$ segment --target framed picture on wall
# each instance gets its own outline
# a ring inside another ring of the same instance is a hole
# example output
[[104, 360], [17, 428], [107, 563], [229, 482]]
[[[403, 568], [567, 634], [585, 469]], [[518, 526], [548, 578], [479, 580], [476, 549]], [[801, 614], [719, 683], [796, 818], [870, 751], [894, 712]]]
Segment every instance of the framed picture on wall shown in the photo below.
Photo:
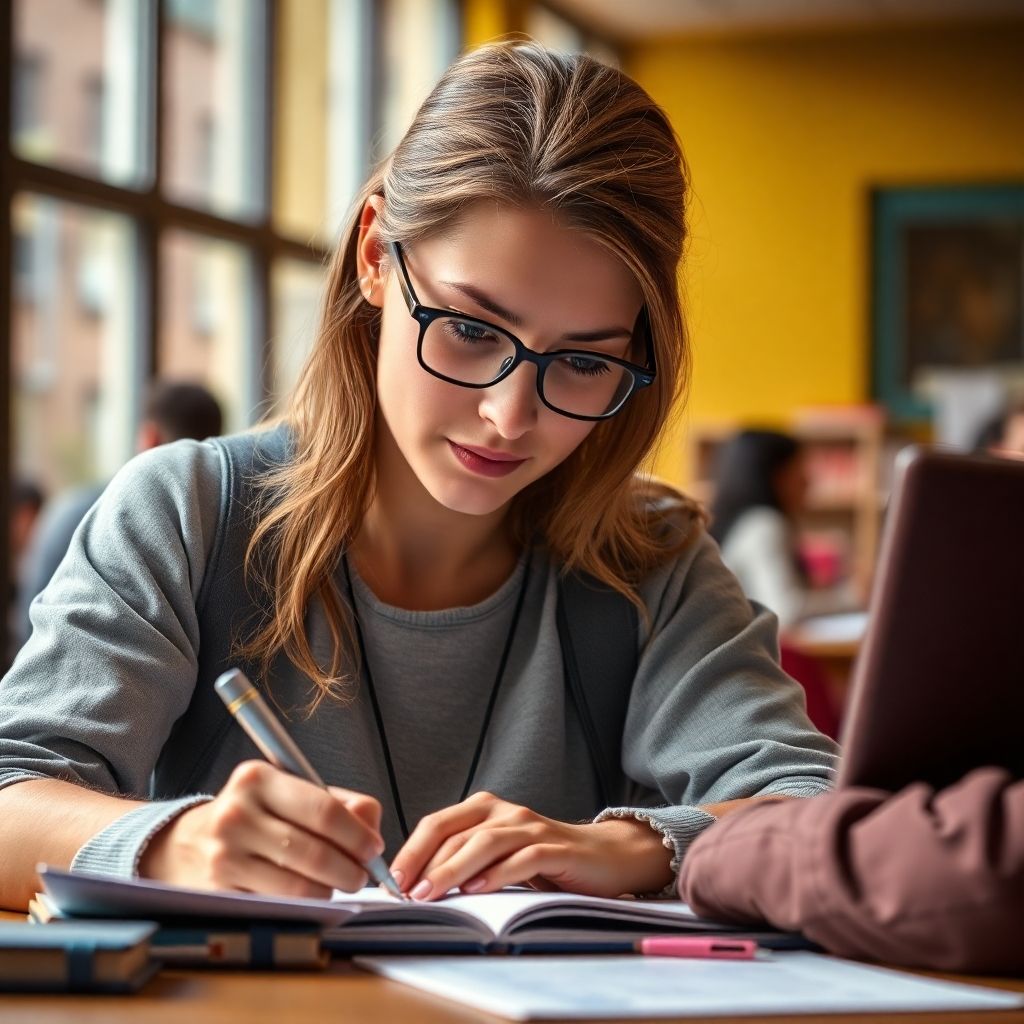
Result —
[[898, 420], [924, 419], [930, 415], [929, 382], [937, 376], [983, 370], [1004, 374], [1008, 380], [1024, 378], [1024, 183], [1017, 185], [875, 189], [872, 195], [873, 396]]

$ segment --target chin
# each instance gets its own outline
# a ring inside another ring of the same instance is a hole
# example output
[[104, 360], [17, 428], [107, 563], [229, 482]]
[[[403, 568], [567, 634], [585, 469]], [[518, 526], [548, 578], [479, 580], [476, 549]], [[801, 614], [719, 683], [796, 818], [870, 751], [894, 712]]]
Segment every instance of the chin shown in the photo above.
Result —
[[469, 516], [484, 516], [492, 514], [504, 507], [509, 501], [511, 496], [501, 495], [467, 494], [461, 489], [443, 489], [432, 493], [437, 502], [450, 511]]
[[506, 506], [520, 489], [497, 485], [494, 481], [481, 481], [453, 480], [449, 478], [438, 477], [432, 480], [423, 480], [426, 490], [439, 505], [453, 512], [469, 516], [485, 516], [493, 514]]

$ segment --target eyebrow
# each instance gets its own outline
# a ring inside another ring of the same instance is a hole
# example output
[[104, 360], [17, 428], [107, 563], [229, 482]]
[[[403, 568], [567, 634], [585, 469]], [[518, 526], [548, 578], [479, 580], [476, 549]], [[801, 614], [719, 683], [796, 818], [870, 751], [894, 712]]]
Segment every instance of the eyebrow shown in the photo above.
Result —
[[[522, 327], [524, 322], [522, 318], [502, 306], [476, 287], [464, 283], [449, 281], [441, 281], [440, 284], [453, 289], [464, 295], [482, 309], [517, 328]], [[564, 340], [583, 342], [595, 342], [618, 337], [632, 337], [633, 330], [616, 326], [607, 328], [581, 332], [573, 332], [563, 335]], [[461, 310], [453, 310], [457, 312], [466, 312]]]

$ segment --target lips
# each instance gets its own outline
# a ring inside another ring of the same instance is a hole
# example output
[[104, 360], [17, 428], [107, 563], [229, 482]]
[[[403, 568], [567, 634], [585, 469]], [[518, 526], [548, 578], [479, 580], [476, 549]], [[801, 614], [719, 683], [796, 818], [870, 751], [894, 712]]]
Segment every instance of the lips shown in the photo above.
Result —
[[475, 446], [461, 445], [449, 440], [450, 447], [455, 457], [461, 465], [478, 475], [490, 477], [498, 477], [508, 475], [525, 462], [523, 458], [485, 448]]
[[466, 445], [455, 445], [465, 450], [490, 461], [503, 462], [521, 462], [526, 460], [522, 457], [516, 456], [481, 447]]

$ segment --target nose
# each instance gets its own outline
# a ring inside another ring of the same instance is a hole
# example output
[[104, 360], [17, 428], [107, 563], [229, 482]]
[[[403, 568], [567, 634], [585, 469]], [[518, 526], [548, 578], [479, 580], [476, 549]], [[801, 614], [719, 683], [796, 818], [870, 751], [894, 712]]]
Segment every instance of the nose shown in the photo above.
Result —
[[479, 415], [494, 427], [501, 436], [509, 440], [518, 439], [535, 426], [538, 417], [539, 397], [537, 391], [537, 367], [523, 361], [506, 379], [480, 391]]

